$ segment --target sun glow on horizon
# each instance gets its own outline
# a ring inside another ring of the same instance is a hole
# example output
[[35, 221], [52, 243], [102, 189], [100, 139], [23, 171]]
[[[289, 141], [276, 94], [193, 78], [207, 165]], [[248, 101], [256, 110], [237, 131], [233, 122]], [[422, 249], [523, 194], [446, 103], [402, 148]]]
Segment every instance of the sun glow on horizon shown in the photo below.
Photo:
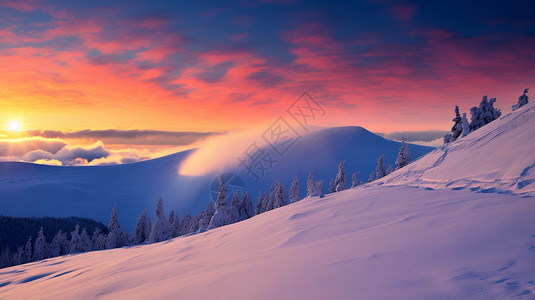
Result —
[[10, 120], [12, 121], [9, 121], [7, 129], [11, 131], [21, 131], [22, 129], [21, 123], [15, 120]]

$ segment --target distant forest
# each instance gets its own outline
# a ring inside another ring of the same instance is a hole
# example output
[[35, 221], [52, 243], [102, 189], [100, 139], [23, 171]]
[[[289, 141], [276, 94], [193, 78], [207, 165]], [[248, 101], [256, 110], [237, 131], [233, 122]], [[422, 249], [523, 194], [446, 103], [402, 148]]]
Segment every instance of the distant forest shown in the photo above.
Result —
[[72, 217], [61, 218], [51, 217], [13, 217], [0, 215], [0, 253], [4, 252], [6, 248], [12, 253], [16, 252], [19, 246], [23, 248], [31, 235], [33, 241], [35, 241], [41, 226], [43, 226], [43, 232], [47, 242], [51, 242], [54, 237], [59, 230], [69, 233], [75, 230], [76, 224], [80, 224], [80, 228], [86, 228], [88, 232], [92, 233], [97, 227], [101, 229], [103, 233], [107, 233], [108, 229], [104, 224], [88, 218]]

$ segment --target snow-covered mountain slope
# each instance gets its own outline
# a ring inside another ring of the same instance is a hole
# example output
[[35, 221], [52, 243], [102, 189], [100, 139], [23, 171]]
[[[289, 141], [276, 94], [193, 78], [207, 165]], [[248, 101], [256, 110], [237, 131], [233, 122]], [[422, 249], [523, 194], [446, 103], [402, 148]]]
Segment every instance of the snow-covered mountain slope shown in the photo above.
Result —
[[[254, 217], [248, 220], [202, 233], [155, 244], [65, 256], [0, 270], [0, 298], [11, 299], [89, 298], [176, 299], [512, 299], [535, 299], [535, 198], [526, 193], [521, 196], [504, 193], [478, 193], [468, 189], [453, 189], [444, 182], [429, 189], [423, 179], [430, 174], [447, 181], [460, 175], [473, 188], [485, 174], [484, 188], [500, 191], [520, 175], [522, 181], [533, 178], [529, 166], [533, 163], [527, 155], [535, 151], [535, 143], [517, 137], [532, 137], [535, 129], [531, 122], [532, 108], [528, 107], [503, 118], [473, 133], [464, 139], [428, 155], [405, 169], [400, 170], [378, 182], [318, 198], [310, 198]], [[491, 159], [480, 159], [478, 164], [463, 161], [480, 158], [475, 153], [489, 153]], [[448, 154], [438, 159], [440, 152]]]
[[514, 112], [509, 113], [453, 143], [439, 147], [421, 159], [383, 179], [380, 183], [395, 185], [411, 185], [431, 188], [470, 189], [476, 191], [487, 192], [510, 193], [535, 196], [535, 105], [531, 103]]
[[[152, 215], [158, 196], [163, 198], [167, 212], [173, 207], [182, 216], [189, 211], [195, 214], [202, 210], [211, 199], [210, 190], [211, 183], [218, 174], [205, 174], [201, 176], [187, 176], [179, 174], [180, 166], [192, 151], [187, 151], [160, 158], [136, 163], [110, 166], [74, 167], [59, 167], [17, 162], [0, 162], [0, 213], [13, 216], [55, 216], [59, 217], [72, 216], [89, 217], [107, 224], [113, 205], [117, 203], [121, 224], [131, 231], [134, 226], [138, 216], [144, 209]], [[384, 153], [386, 163], [393, 163], [400, 144], [380, 137], [360, 127], [339, 127], [317, 131], [303, 137], [281, 158], [256, 182], [254, 177], [247, 175], [244, 168], [222, 170], [222, 172], [235, 172], [242, 179], [244, 188], [249, 191], [255, 202], [259, 190], [267, 191], [276, 177], [280, 177], [287, 190], [294, 175], [298, 175], [303, 183], [310, 169], [314, 168], [316, 177], [328, 180], [336, 175], [338, 163], [345, 158], [347, 172], [362, 171], [361, 178], [367, 179], [368, 174], [375, 169], [377, 158]], [[411, 154], [416, 157], [429, 152], [433, 148], [414, 145], [410, 145]], [[305, 194], [305, 185], [301, 184], [301, 194]]]
[[502, 299], [506, 298], [535, 299], [535, 199], [501, 194], [485, 194], [468, 191], [436, 190], [409, 187], [363, 186], [355, 189], [329, 195], [324, 198], [311, 198], [252, 218], [248, 220], [195, 235], [155, 244], [65, 256], [0, 270], [0, 298], [5, 299], [118, 299], [387, 299]]

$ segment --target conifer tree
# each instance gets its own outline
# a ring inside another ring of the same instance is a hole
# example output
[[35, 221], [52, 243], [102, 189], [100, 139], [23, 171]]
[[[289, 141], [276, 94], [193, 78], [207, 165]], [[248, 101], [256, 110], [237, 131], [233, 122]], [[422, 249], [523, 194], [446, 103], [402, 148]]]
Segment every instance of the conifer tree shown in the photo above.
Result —
[[411, 158], [409, 153], [409, 149], [405, 139], [402, 139], [400, 148], [398, 154], [395, 164], [396, 164], [396, 170], [397, 170], [407, 165], [411, 162]]
[[307, 182], [307, 197], [312, 196], [312, 194], [315, 194], [316, 189], [317, 191], [316, 185], [314, 181], [313, 170], [310, 170]]
[[341, 161], [338, 168], [338, 172], [335, 181], [335, 191], [338, 192], [347, 189], [346, 178], [344, 167], [344, 165], [345, 161]]
[[164, 212], [163, 203], [162, 199], [158, 197], [157, 206], [155, 211], [156, 217], [156, 221], [153, 226], [151, 232], [149, 236], [149, 242], [154, 243], [162, 241], [169, 239], [169, 225]]
[[529, 98], [527, 95], [529, 88], [526, 88], [523, 93], [518, 99], [518, 103], [512, 106], [512, 110], [514, 111], [525, 105], [529, 103]]
[[110, 249], [125, 246], [127, 243], [127, 239], [126, 235], [122, 231], [121, 224], [120, 226], [117, 207], [118, 206], [114, 205], [108, 226], [109, 233], [107, 237], [106, 249]]
[[136, 245], [144, 243], [148, 238], [147, 229], [146, 231], [147, 225], [147, 218], [146, 211], [143, 211], [139, 216], [133, 233], [131, 239], [131, 245]]
[[336, 186], [334, 178], [330, 178], [332, 179], [329, 182], [329, 193], [334, 193], [336, 190]]
[[53, 239], [50, 245], [50, 253], [51, 257], [56, 257], [62, 255], [68, 254], [70, 251], [70, 244], [67, 238], [67, 234], [65, 233], [60, 229], [56, 234]]
[[324, 197], [323, 189], [323, 185], [324, 181], [323, 180], [319, 180], [319, 181], [315, 183], [315, 192], [314, 190], [315, 196], [319, 196], [317, 197], [322, 198]]
[[286, 193], [284, 192], [284, 188], [280, 180], [278, 179], [277, 178], [275, 185], [275, 187], [273, 199], [273, 209], [281, 207], [287, 205]]
[[168, 223], [169, 223], [170, 231], [169, 235], [172, 238], [176, 237], [180, 235], [181, 228], [181, 224], [179, 219], [178, 214], [175, 213], [174, 209], [172, 209], [170, 213]]
[[462, 132], [461, 137], [465, 137], [466, 136], [470, 133], [470, 129], [468, 119], [467, 121], [466, 113], [463, 113], [462, 122], [461, 121], [462, 127]]
[[231, 199], [231, 203], [229, 211], [229, 220], [230, 224], [235, 223], [241, 221], [240, 211], [239, 211], [241, 204], [241, 200], [238, 194], [239, 193], [236, 189]]
[[290, 191], [289, 189], [289, 194], [290, 202], [293, 203], [297, 202], [300, 200], [299, 193], [299, 182], [297, 174], [294, 178], [294, 179], [291, 184]]
[[106, 245], [107, 239], [106, 235], [102, 233], [102, 230], [98, 227], [96, 227], [93, 234], [91, 241], [93, 246], [92, 250], [96, 251], [97, 250], [102, 250], [106, 248]]
[[453, 140], [456, 140], [461, 134], [462, 130], [462, 126], [461, 121], [462, 123], [462, 118], [459, 112], [459, 108], [456, 104], [455, 109], [455, 116], [453, 120], [454, 124], [451, 129], [452, 135]]
[[25, 246], [23, 259], [21, 259], [21, 263], [24, 263], [31, 262], [33, 257], [32, 248], [32, 238], [30, 235], [29, 238]]
[[214, 206], [215, 211], [210, 222], [209, 228], [215, 228], [227, 225], [229, 224], [229, 213], [227, 193], [227, 189], [225, 187], [225, 183], [223, 175], [220, 179], [220, 184], [218, 190], [218, 196], [216, 202]]
[[376, 175], [376, 179], [379, 179], [385, 176], [384, 161], [384, 155], [381, 155], [378, 160], [377, 163], [376, 172], [375, 170]]
[[92, 241], [91, 240], [89, 236], [85, 227], [84, 227], [80, 235], [80, 244], [82, 252], [92, 251], [93, 247]]
[[214, 213], [215, 213], [214, 206], [211, 202], [209, 202], [206, 207], [201, 213], [201, 215], [199, 223], [199, 232], [206, 231], [209, 227], [209, 225]]
[[259, 195], [257, 203], [255, 207], [255, 215], [258, 215], [264, 212], [263, 207], [264, 206], [265, 194], [264, 194], [260, 191], [259, 190]]
[[184, 235], [188, 234], [192, 232], [191, 228], [192, 226], [192, 221], [190, 213], [188, 212], [183, 218], [180, 224], [180, 234], [178, 235]]
[[246, 191], [243, 196], [242, 205], [242, 209], [244, 210], [240, 210], [241, 220], [244, 220], [250, 218], [254, 216], [253, 204], [250, 196], [248, 191]]
[[37, 237], [35, 241], [33, 256], [33, 260], [36, 261], [48, 258], [48, 246], [45, 238], [43, 232], [43, 226], [41, 226]]
[[501, 111], [493, 106], [496, 101], [496, 98], [491, 98], [489, 101], [487, 96], [485, 95], [482, 99], [478, 108], [475, 106], [470, 109], [471, 115], [471, 121], [469, 125], [470, 131], [474, 131], [482, 127], [496, 119], [498, 119], [501, 115]]
[[368, 179], [368, 183], [374, 181], [376, 177], [375, 172], [372, 172], [369, 177]]
[[79, 228], [80, 227], [79, 224], [76, 224], [75, 229], [72, 233], [71, 231], [70, 250], [70, 252], [68, 253], [73, 254], [83, 252], [82, 248], [81, 243]]
[[358, 177], [360, 172], [356, 171], [358, 172], [353, 173], [352, 178], [352, 183], [351, 188], [353, 188], [359, 185], [358, 181]]

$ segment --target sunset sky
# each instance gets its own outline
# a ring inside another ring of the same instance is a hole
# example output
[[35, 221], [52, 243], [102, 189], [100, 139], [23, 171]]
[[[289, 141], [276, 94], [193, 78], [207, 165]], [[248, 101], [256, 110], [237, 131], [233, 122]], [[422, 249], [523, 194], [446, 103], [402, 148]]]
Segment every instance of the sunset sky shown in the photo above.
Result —
[[[315, 126], [360, 125], [371, 131], [384, 133], [437, 130], [449, 130], [455, 104], [465, 113], [486, 94], [498, 98], [496, 106], [507, 113], [526, 87], [535, 87], [535, 25], [533, 1], [442, 1], [276, 1], [0, 1], [0, 135], [0, 157], [14, 157], [20, 159], [30, 151], [39, 150], [54, 154], [31, 156], [33, 161], [40, 159], [55, 161], [57, 149], [99, 149], [117, 154], [144, 146], [145, 154], [131, 153], [131, 161], [153, 156], [153, 148], [164, 145], [186, 146], [216, 133], [230, 132], [267, 124], [283, 113], [303, 91], [308, 91], [327, 112]], [[17, 126], [26, 131], [13, 130]]]

